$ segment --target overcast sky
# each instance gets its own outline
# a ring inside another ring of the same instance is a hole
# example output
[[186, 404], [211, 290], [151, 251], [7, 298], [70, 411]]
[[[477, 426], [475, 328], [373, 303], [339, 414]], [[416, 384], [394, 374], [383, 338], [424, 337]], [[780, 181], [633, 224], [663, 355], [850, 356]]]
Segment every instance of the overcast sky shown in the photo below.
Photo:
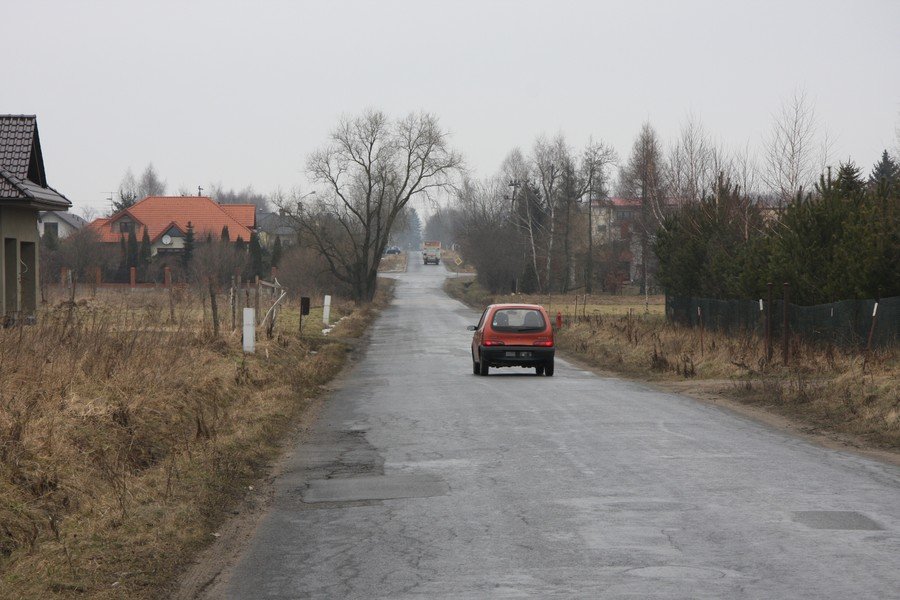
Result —
[[171, 192], [215, 183], [264, 191], [308, 185], [303, 170], [306, 154], [324, 143], [338, 118], [373, 106], [396, 116], [423, 109], [437, 114], [477, 175], [492, 174], [513, 146], [530, 147], [536, 134], [564, 132], [574, 146], [582, 146], [589, 136], [611, 142], [624, 156], [642, 122], [649, 119], [666, 141], [672, 139], [690, 112], [726, 146], [760, 143], [781, 103], [799, 89], [805, 90], [834, 141], [837, 158], [853, 157], [867, 172], [883, 148], [896, 148], [900, 109], [900, 0], [851, 1], [693, 2], [505, 1], [401, 1], [229, 2], [224, 0], [164, 2], [101, 2], [0, 0], [5, 67], [0, 90], [0, 113], [37, 114], [48, 180], [79, 207], [90, 205], [104, 212], [127, 167], [137, 174], [152, 160]]

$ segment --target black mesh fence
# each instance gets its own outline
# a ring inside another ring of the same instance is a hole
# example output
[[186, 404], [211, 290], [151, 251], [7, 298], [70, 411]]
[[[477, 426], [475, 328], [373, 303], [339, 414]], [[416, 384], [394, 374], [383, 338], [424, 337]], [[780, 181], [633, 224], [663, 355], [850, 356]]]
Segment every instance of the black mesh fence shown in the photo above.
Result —
[[[876, 312], [876, 300], [849, 300], [812, 306], [788, 305], [787, 318], [790, 331], [809, 340], [827, 342], [848, 346], [867, 346], [870, 334], [873, 347], [882, 347], [896, 344], [900, 338], [900, 296], [878, 300]], [[764, 336], [767, 314], [771, 319], [772, 335], [779, 336], [784, 327], [784, 304], [782, 300], [775, 300], [770, 304], [764, 300], [723, 300], [702, 298], [666, 296], [666, 316], [669, 321], [693, 327], [699, 326], [702, 320], [703, 327], [726, 332], [752, 331]]]

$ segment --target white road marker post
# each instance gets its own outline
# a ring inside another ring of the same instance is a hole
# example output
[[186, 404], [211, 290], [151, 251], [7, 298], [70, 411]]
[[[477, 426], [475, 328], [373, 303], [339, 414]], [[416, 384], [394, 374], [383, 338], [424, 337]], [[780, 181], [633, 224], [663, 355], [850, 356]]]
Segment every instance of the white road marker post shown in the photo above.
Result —
[[243, 351], [246, 353], [255, 353], [255, 345], [256, 323], [255, 308], [251, 307], [243, 308]]
[[324, 295], [323, 318], [323, 324], [327, 327], [329, 324], [330, 319], [331, 299], [330, 295]]

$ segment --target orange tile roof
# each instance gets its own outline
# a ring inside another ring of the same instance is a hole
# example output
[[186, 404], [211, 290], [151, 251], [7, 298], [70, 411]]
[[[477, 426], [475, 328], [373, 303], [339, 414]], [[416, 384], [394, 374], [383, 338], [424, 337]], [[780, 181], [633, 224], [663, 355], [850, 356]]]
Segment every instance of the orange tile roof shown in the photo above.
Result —
[[135, 229], [138, 238], [143, 236], [144, 227], [147, 228], [151, 241], [155, 241], [173, 225], [186, 233], [188, 223], [193, 224], [195, 239], [202, 240], [210, 233], [215, 240], [219, 237], [224, 226], [228, 225], [230, 240], [236, 240], [239, 236], [248, 242], [255, 219], [255, 207], [251, 205], [220, 205], [208, 197], [196, 196], [152, 196], [143, 199], [132, 206], [108, 218], [95, 220], [88, 226], [98, 231], [102, 242], [118, 242], [122, 234], [114, 226], [117, 221], [127, 215], [137, 222]]
[[221, 204], [220, 207], [237, 221], [246, 227], [250, 228], [254, 228], [256, 224], [256, 208], [254, 205], [242, 204]]

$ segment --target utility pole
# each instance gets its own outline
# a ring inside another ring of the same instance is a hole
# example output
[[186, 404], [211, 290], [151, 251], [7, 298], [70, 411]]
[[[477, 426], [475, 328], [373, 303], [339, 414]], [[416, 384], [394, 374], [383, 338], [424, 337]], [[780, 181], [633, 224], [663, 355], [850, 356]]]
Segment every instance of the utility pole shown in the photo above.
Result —
[[[513, 189], [511, 197], [511, 213], [515, 219], [516, 211], [515, 205], [516, 201], [516, 192], [518, 187], [521, 183], [516, 179], [512, 179], [507, 186]], [[513, 283], [514, 292], [518, 294], [518, 277], [516, 276]], [[525, 263], [526, 255], [525, 251], [523, 251], [523, 264]]]
[[592, 216], [593, 194], [593, 164], [589, 169], [588, 200], [587, 199], [588, 217], [588, 254], [586, 264], [585, 290], [586, 294], [592, 294], [593, 266], [593, 235]]

